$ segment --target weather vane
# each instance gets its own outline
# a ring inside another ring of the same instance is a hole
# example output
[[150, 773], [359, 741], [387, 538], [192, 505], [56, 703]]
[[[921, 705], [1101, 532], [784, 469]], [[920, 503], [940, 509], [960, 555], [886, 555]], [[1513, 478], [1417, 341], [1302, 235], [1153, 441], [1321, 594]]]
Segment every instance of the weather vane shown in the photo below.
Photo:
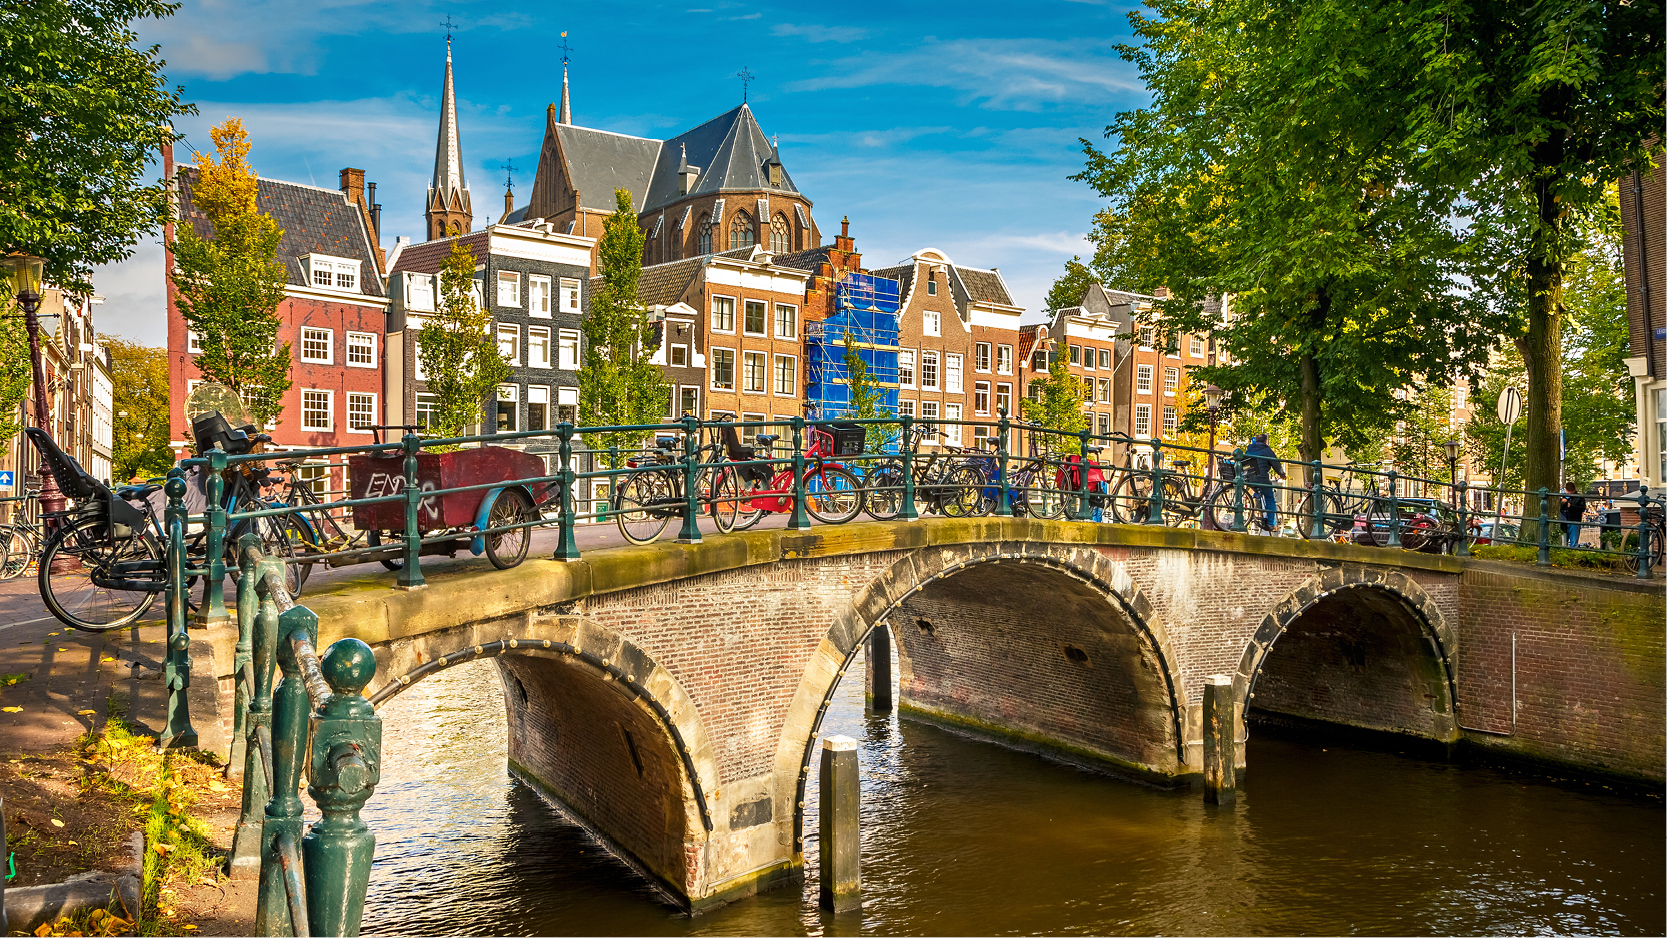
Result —
[[447, 31], [445, 38], [449, 44], [453, 38], [452, 31], [458, 25], [453, 23], [448, 13], [447, 19], [439, 25], [441, 25], [445, 27]]
[[565, 67], [569, 62], [569, 58], [570, 48], [567, 41], [568, 34], [567, 31], [562, 31], [560, 35], [563, 41], [560, 47], [563, 52], [563, 63]]
[[743, 86], [743, 103], [746, 103], [748, 96], [748, 90], [750, 83], [757, 78], [745, 65], [742, 70], [731, 76], [742, 80]]
[[506, 173], [506, 190], [513, 190], [513, 174], [515, 171], [514, 163], [512, 158], [499, 165]]

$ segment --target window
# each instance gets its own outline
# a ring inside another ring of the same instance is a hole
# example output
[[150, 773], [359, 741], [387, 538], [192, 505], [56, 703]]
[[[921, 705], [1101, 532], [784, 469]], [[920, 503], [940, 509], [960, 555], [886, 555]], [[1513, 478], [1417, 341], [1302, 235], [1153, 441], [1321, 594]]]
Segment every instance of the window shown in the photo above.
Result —
[[1174, 396], [1178, 389], [1179, 375], [1179, 368], [1173, 367], [1165, 367], [1164, 372], [1164, 387], [1166, 396]]
[[990, 411], [990, 386], [989, 382], [980, 381], [975, 383], [973, 407], [975, 415], [988, 415]]
[[961, 393], [963, 389], [963, 355], [951, 353], [945, 355], [945, 375], [946, 391], [950, 393]]
[[197, 332], [188, 330], [187, 336], [188, 340], [188, 352], [195, 354], [199, 354], [202, 352], [201, 337]]
[[579, 280], [563, 278], [560, 282], [560, 297], [563, 311], [577, 316], [581, 312], [580, 289], [580, 284]]
[[774, 393], [781, 396], [796, 396], [796, 357], [783, 355], [775, 355], [775, 382]]
[[932, 296], [937, 295], [937, 284], [935, 272], [929, 272], [927, 279], [927, 295]]
[[549, 429], [549, 388], [545, 386], [528, 386], [527, 391], [527, 430], [544, 430]]
[[1033, 353], [1032, 370], [1038, 372], [1045, 372], [1049, 370], [1048, 353], [1046, 349], [1039, 348]]
[[762, 352], [742, 352], [742, 365], [743, 391], [750, 393], [764, 393], [765, 387], [766, 355]]
[[1174, 432], [1177, 427], [1177, 408], [1173, 405], [1166, 405], [1163, 410], [1163, 430], [1166, 434]]
[[496, 419], [498, 432], [512, 432], [516, 430], [516, 420], [518, 396], [518, 387], [514, 385], [500, 385], [497, 389]]
[[914, 350], [899, 350], [898, 355], [898, 378], [900, 387], [907, 388], [915, 388], [915, 374], [914, 370], [915, 354]]
[[406, 296], [406, 308], [416, 310], [431, 311], [435, 309], [435, 290], [433, 277], [427, 274], [409, 273], [405, 273]]
[[1098, 351], [1099, 369], [1108, 369], [1112, 368], [1112, 350], [1103, 348]]
[[728, 246], [728, 250], [733, 250], [751, 247], [755, 244], [755, 238], [753, 222], [750, 216], [744, 211], [739, 211], [733, 218], [730, 226]]
[[315, 254], [308, 254], [306, 258], [306, 263], [311, 275], [310, 279], [312, 287], [343, 291], [357, 291], [360, 261]]
[[771, 223], [770, 240], [770, 251], [774, 254], [787, 253], [790, 249], [790, 229], [784, 216], [777, 214]]
[[712, 299], [711, 328], [715, 332], [733, 333], [735, 329], [735, 299], [728, 297], [717, 296]]
[[767, 305], [764, 301], [748, 300], [744, 304], [744, 313], [743, 330], [745, 334], [756, 335], [765, 335], [767, 331]]
[[939, 364], [939, 353], [935, 350], [921, 350], [920, 383], [922, 389], [936, 390], [939, 386], [938, 368]]
[[347, 357], [347, 365], [355, 367], [376, 367], [376, 352], [377, 336], [371, 333], [349, 332], [346, 335]]
[[1149, 437], [1151, 425], [1151, 404], [1136, 404], [1135, 408], [1134, 423], [1134, 435], [1138, 437]]
[[1111, 380], [1103, 377], [1097, 380], [1097, 400], [1102, 403], [1111, 403]]
[[916, 412], [915, 400], [900, 400], [898, 406], [897, 412], [898, 416], [914, 416]]
[[327, 462], [303, 464], [297, 467], [297, 474], [298, 480], [309, 488], [316, 494], [327, 500], [331, 486], [331, 464]]
[[[761, 432], [765, 432], [773, 428], [753, 426], [740, 429], [742, 442], [747, 445], [755, 444], [757, 435]], [[744, 423], [762, 423], [767, 419], [763, 413], [743, 413], [740, 420]]]
[[996, 385], [996, 396], [995, 403], [998, 413], [1011, 415], [1012, 400], [1011, 402], [1012, 388], [1011, 384], [1002, 383]]
[[668, 347], [668, 361], [670, 366], [677, 367], [688, 367], [688, 346], [679, 344]]
[[975, 359], [974, 368], [976, 372], [987, 373], [991, 370], [991, 344], [982, 342], [975, 344]]
[[557, 367], [563, 370], [574, 371], [580, 369], [580, 333], [575, 330], [561, 330], [558, 334], [558, 358]]
[[944, 408], [944, 416], [947, 421], [957, 421], [945, 425], [943, 429], [944, 439], [949, 445], [958, 446], [962, 445], [962, 427], [958, 422], [963, 418], [963, 409], [961, 403], [945, 403]]
[[1154, 331], [1153, 327], [1147, 326], [1143, 326], [1138, 329], [1140, 345], [1149, 349], [1154, 345]]
[[930, 401], [924, 400], [920, 402], [920, 412], [919, 416], [923, 419], [935, 419], [939, 417], [939, 403], [936, 401]]
[[1099, 413], [1097, 417], [1098, 434], [1102, 436], [1110, 435], [1110, 415], [1105, 413]]
[[718, 390], [734, 390], [735, 351], [728, 349], [713, 349], [711, 356], [711, 386]]
[[996, 370], [998, 374], [1013, 374], [1013, 347], [1009, 345], [997, 345]]
[[1071, 344], [1069, 347], [1069, 361], [1071, 365], [1082, 365], [1082, 349], [1080, 345]]
[[497, 328], [497, 345], [499, 353], [505, 362], [512, 365], [519, 364], [519, 347], [520, 333], [519, 326], [512, 324], [500, 324]]
[[544, 368], [549, 368], [551, 364], [550, 331], [549, 327], [528, 326], [528, 358], [527, 363], [529, 367]]
[[1205, 347], [1203, 337], [1194, 335], [1190, 337], [1189, 350], [1191, 357], [1198, 358], [1203, 358], [1205, 353]]
[[696, 254], [712, 254], [712, 244], [714, 223], [708, 215], [703, 214], [697, 224]]
[[416, 423], [424, 429], [432, 429], [437, 403], [436, 395], [427, 393], [417, 393], [415, 404], [415, 413]]
[[539, 318], [549, 318], [552, 312], [551, 293], [551, 279], [547, 276], [529, 274], [528, 279], [528, 309], [531, 316]]
[[1136, 377], [1136, 390], [1140, 393], [1152, 393], [1152, 388], [1153, 370], [1151, 365], [1147, 364], [1142, 364], [1137, 366]]
[[923, 313], [923, 334], [930, 336], [937, 336], [941, 335], [941, 315], [939, 311], [935, 310], [925, 310]]
[[313, 431], [328, 431], [332, 429], [333, 391], [304, 389], [302, 393], [302, 429]]
[[347, 409], [348, 431], [353, 432], [367, 432], [376, 422], [376, 397], [375, 393], [347, 392]]
[[795, 306], [784, 304], [776, 304], [776, 338], [792, 339], [797, 337], [797, 311]]
[[497, 305], [501, 306], [520, 307], [520, 273], [510, 271], [499, 271], [497, 275]]
[[302, 331], [301, 354], [301, 361], [315, 363], [330, 364], [333, 360], [333, 331], [326, 329], [304, 327]]
[[678, 404], [679, 411], [678, 416], [699, 414], [699, 387], [681, 386], [679, 395]]

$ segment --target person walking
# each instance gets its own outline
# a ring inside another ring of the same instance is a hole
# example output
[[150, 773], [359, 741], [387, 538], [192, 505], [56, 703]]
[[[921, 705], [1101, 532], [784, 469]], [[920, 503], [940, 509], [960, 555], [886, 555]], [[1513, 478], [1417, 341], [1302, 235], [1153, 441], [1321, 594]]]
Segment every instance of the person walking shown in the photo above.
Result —
[[1586, 499], [1579, 494], [1577, 487], [1573, 482], [1565, 483], [1565, 494], [1561, 497], [1560, 513], [1564, 522], [1564, 546], [1577, 546], [1586, 509]]
[[1282, 462], [1270, 445], [1266, 433], [1256, 435], [1250, 446], [1246, 449], [1243, 468], [1246, 483], [1251, 486], [1262, 507], [1265, 519], [1265, 527], [1270, 531], [1277, 530], [1277, 501], [1272, 485], [1272, 477], [1277, 476], [1282, 483], [1287, 478], [1282, 468]]

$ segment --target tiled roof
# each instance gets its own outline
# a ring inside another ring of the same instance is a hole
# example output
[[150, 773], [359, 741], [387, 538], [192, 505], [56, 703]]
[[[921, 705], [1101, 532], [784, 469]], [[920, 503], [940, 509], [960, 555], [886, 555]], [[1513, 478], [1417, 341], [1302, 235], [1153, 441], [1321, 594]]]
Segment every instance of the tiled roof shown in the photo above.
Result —
[[662, 145], [661, 141], [624, 135], [558, 123], [555, 128], [566, 164], [567, 176], [580, 195], [580, 208], [610, 213], [616, 209], [614, 189], [623, 188], [630, 190], [637, 212], [645, 211], [643, 198], [648, 191]]
[[871, 271], [874, 276], [897, 280], [899, 284], [899, 297], [905, 300], [909, 297], [915, 271], [915, 265], [912, 263], [903, 265]]
[[391, 273], [399, 271], [412, 271], [420, 273], [433, 273], [438, 271], [453, 249], [453, 243], [458, 240], [475, 254], [477, 261], [483, 260], [487, 249], [488, 230], [483, 230], [462, 236], [458, 239], [446, 238], [410, 245], [401, 252]]
[[774, 255], [771, 262], [777, 265], [816, 272], [827, 260], [834, 245], [824, 245], [801, 251]]
[[638, 287], [638, 299], [646, 305], [670, 305], [682, 299], [689, 286], [707, 259], [703, 256], [675, 261], [643, 268]]
[[[289, 285], [308, 286], [299, 258], [314, 253], [360, 261], [359, 293], [382, 298], [385, 294], [360, 207], [350, 202], [343, 191], [262, 178], [257, 184], [257, 210], [273, 217], [284, 233], [275, 258], [284, 265]], [[213, 224], [195, 207], [191, 193], [197, 177], [196, 166], [184, 166], [179, 173], [181, 223], [188, 222], [198, 236], [206, 239], [213, 236]]]
[[976, 302], [986, 302], [1012, 306], [1012, 301], [998, 272], [954, 266], [953, 269], [964, 285], [970, 298]]

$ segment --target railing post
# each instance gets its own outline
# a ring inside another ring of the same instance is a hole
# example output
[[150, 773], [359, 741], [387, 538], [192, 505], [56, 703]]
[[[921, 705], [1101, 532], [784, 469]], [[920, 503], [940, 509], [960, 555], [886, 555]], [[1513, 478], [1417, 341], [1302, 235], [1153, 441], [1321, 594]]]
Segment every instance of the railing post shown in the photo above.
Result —
[[306, 910], [305, 902], [291, 903], [291, 888], [304, 880], [299, 869], [290, 868], [301, 859], [298, 849], [302, 839], [303, 805], [297, 794], [309, 724], [309, 697], [289, 637], [299, 631], [316, 644], [317, 616], [305, 607], [296, 605], [280, 614], [276, 636], [276, 660], [284, 676], [276, 691], [272, 715], [273, 783], [262, 832], [262, 861], [254, 931], [262, 935], [305, 935], [305, 923], [296, 921], [294, 909]]
[[1538, 543], [1537, 566], [1550, 566], [1550, 558], [1549, 489], [1543, 486], [1538, 489], [1539, 500]]
[[1077, 466], [1077, 493], [1070, 516], [1072, 520], [1087, 520], [1093, 518], [1088, 499], [1088, 451], [1090, 434], [1087, 430], [1079, 431], [1079, 445], [1078, 450], [1079, 462]]
[[698, 462], [699, 438], [699, 421], [690, 414], [682, 418], [684, 441], [685, 504], [683, 508], [683, 524], [676, 543], [695, 544], [702, 542], [702, 536], [698, 526], [700, 495], [699, 489], [700, 469]]
[[[1638, 540], [1636, 551], [1636, 563], [1635, 578], [1648, 578], [1652, 576], [1650, 561], [1652, 554], [1649, 542], [1651, 527], [1646, 515], [1650, 503], [1647, 486], [1641, 484], [1637, 497], [1639, 507]], [[1624, 536], [1621, 544], [1624, 548]]]
[[184, 540], [185, 520], [188, 514], [182, 500], [187, 488], [183, 471], [177, 467], [169, 471], [164, 490], [168, 500], [164, 515], [167, 537], [167, 651], [164, 668], [164, 675], [167, 697], [165, 728], [158, 741], [159, 748], [197, 748], [199, 737], [191, 722], [188, 703], [191, 663], [189, 655], [190, 638], [188, 632], [185, 572], [187, 560]]
[[902, 494], [903, 498], [899, 518], [910, 521], [919, 519], [915, 499], [914, 466], [914, 454], [911, 446], [913, 438], [911, 433], [913, 420], [912, 415], [905, 414], [900, 416], [901, 424], [901, 434], [899, 452], [903, 468]]
[[793, 454], [792, 463], [793, 471], [792, 490], [793, 506], [788, 527], [795, 530], [808, 528], [810, 524], [806, 504], [805, 463], [803, 440], [805, 421], [803, 417], [797, 415], [792, 418], [793, 440]]
[[1311, 465], [1312, 472], [1310, 488], [1311, 510], [1313, 517], [1311, 528], [1311, 539], [1321, 539], [1325, 537], [1325, 515], [1323, 501], [1323, 467], [1320, 459], [1314, 459]]
[[315, 935], [354, 936], [359, 934], [376, 840], [360, 818], [360, 810], [380, 780], [381, 721], [361, 692], [375, 675], [376, 665], [372, 650], [364, 642], [349, 637], [334, 643], [320, 660], [322, 675], [334, 692], [315, 710], [308, 790], [323, 815], [300, 842], [306, 875], [309, 926]]
[[1456, 491], [1459, 533], [1457, 542], [1454, 547], [1454, 555], [1462, 557], [1470, 556], [1468, 528], [1468, 480], [1461, 480], [1456, 483]]
[[[999, 502], [994, 512], [995, 516], [1008, 517], [1013, 515], [1011, 504], [1012, 498], [1008, 474], [1008, 445], [1009, 421], [1004, 408], [1000, 413], [998, 425], [997, 448], [997, 474]], [[1029, 498], [1029, 493], [1027, 493], [1027, 505]]]
[[209, 462], [205, 491], [207, 502], [205, 513], [206, 529], [205, 547], [206, 551], [204, 600], [199, 609], [197, 618], [199, 627], [218, 626], [230, 620], [225, 606], [223, 585], [227, 574], [224, 560], [227, 514], [223, 505], [225, 485], [224, 478], [228, 455], [217, 445], [206, 454]]
[[1398, 505], [1398, 474], [1393, 468], [1386, 473], [1389, 492], [1389, 536], [1387, 546], [1393, 548], [1401, 548], [1400, 523]]
[[1153, 450], [1151, 474], [1152, 478], [1152, 488], [1149, 494], [1147, 523], [1163, 525], [1163, 470], [1161, 466], [1162, 457], [1161, 446], [1161, 440], [1155, 438], [1151, 441]]
[[1232, 531], [1242, 533], [1246, 531], [1244, 511], [1245, 482], [1244, 475], [1244, 451], [1242, 447], [1234, 450], [1235, 467], [1234, 490], [1234, 519], [1232, 525]]
[[[272, 795], [273, 751], [272, 722], [274, 669], [276, 661], [280, 612], [275, 597], [268, 592], [262, 596], [259, 586], [268, 571], [284, 574], [281, 561], [263, 560], [246, 570], [244, 575], [258, 607], [252, 621], [252, 686], [246, 729], [242, 809], [239, 824], [234, 836], [229, 872], [234, 879], [258, 879], [263, 864], [265, 812]], [[258, 544], [258, 539], [250, 537], [251, 542]]]
[[408, 431], [402, 439], [402, 450], [404, 454], [403, 471], [405, 528], [403, 540], [404, 548], [404, 562], [398, 574], [396, 583], [400, 588], [409, 590], [424, 587], [425, 581], [420, 565], [421, 535], [419, 520], [422, 493], [418, 476], [418, 455], [421, 443], [420, 439], [414, 432]]
[[259, 609], [259, 598], [255, 591], [254, 568], [254, 555], [247, 553], [251, 547], [258, 548], [260, 541], [253, 533], [247, 533], [234, 546], [234, 557], [240, 570], [236, 603], [238, 634], [232, 665], [234, 680], [234, 706], [230, 753], [225, 772], [226, 777], [236, 779], [244, 774], [247, 749], [248, 711], [254, 690], [249, 669], [252, 664], [252, 635]]
[[559, 542], [553, 558], [562, 561], [573, 561], [581, 558], [576, 543], [575, 525], [576, 527], [574, 487], [576, 475], [571, 468], [573, 425], [565, 421], [558, 425], [561, 486], [560, 493]]

